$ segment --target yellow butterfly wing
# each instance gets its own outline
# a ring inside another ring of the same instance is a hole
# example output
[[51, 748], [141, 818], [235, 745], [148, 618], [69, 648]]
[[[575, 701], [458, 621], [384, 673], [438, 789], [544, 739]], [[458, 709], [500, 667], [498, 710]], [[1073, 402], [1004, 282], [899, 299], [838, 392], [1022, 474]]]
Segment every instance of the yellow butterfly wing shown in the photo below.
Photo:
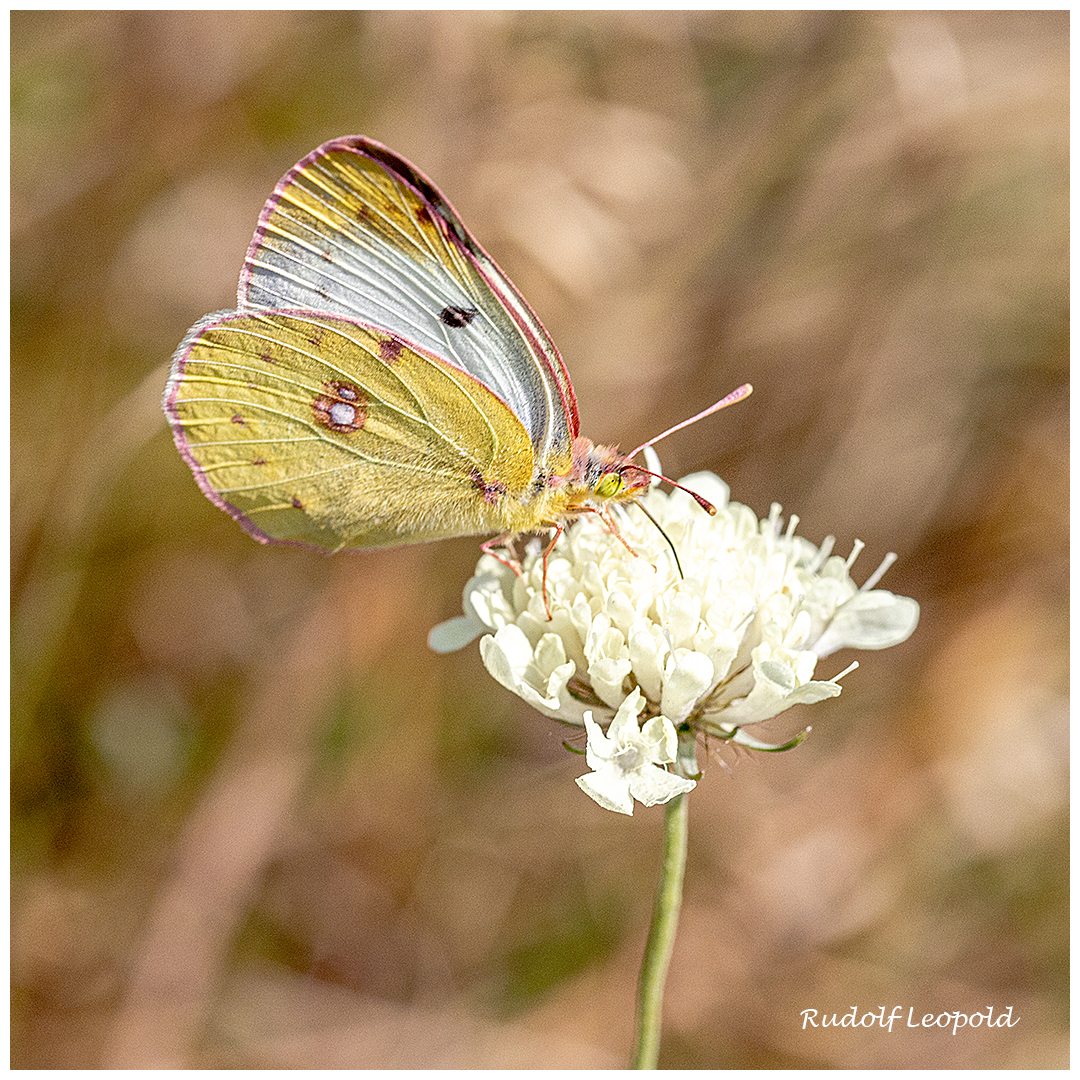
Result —
[[543, 500], [532, 497], [535, 458], [529, 434], [510, 408], [478, 380], [447, 362], [413, 347], [386, 330], [321, 312], [267, 310], [211, 314], [195, 325], [178, 350], [163, 402], [178, 446], [206, 495], [238, 520], [255, 539], [311, 544], [330, 550], [379, 547], [473, 534], [514, 532], [539, 525]]
[[450, 203], [420, 171], [385, 146], [357, 135], [333, 140], [311, 152], [285, 175], [264, 207], [246, 257], [238, 292], [238, 308], [302, 308], [346, 316], [387, 330], [473, 375], [507, 403], [529, 433], [537, 462], [555, 473], [569, 468], [570, 445], [579, 428], [576, 400], [566, 368], [547, 332], [508, 278], [466, 229]]

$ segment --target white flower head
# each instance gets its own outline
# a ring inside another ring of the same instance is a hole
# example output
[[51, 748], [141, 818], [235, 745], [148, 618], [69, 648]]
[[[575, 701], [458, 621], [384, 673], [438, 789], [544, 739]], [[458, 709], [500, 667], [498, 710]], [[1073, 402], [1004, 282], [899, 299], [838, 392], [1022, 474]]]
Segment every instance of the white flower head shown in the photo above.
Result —
[[[797, 704], [815, 702], [840, 694], [839, 678], [814, 680], [818, 660], [841, 648], [881, 649], [905, 640], [918, 624], [918, 603], [873, 587], [894, 557], [890, 556], [860, 589], [849, 574], [862, 545], [858, 542], [847, 560], [832, 554], [832, 537], [819, 548], [794, 534], [795, 517], [782, 529], [779, 505], [760, 521], [748, 507], [728, 501], [728, 488], [712, 473], [697, 473], [680, 482], [715, 504], [717, 514], [710, 516], [684, 491], [649, 490], [639, 500], [656, 523], [631, 504], [618, 517], [619, 537], [595, 514], [584, 514], [567, 528], [548, 557], [545, 581], [541, 542], [529, 541], [518, 572], [485, 554], [463, 595], [464, 616], [435, 627], [428, 641], [438, 652], [455, 650], [482, 633], [481, 657], [492, 676], [544, 714], [587, 729], [590, 774], [578, 782], [600, 805], [626, 812], [632, 796], [648, 805], [687, 790], [685, 777], [695, 775], [693, 740], [696, 735], [728, 740], [756, 749], [776, 749], [743, 729]], [[657, 772], [682, 784], [659, 783]], [[675, 762], [681, 777], [665, 769]]]

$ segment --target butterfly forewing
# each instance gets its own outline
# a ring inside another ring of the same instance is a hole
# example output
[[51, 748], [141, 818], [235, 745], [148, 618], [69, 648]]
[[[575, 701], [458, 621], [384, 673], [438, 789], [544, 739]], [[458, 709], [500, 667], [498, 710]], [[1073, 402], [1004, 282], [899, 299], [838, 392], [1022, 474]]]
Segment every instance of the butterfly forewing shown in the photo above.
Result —
[[310, 154], [283, 178], [264, 209], [246, 260], [239, 291], [240, 308], [303, 308], [349, 316], [391, 332], [469, 373], [505, 401], [527, 430], [538, 464], [549, 471], [567, 467], [570, 443], [578, 430], [576, 404], [568, 375], [549, 336], [511, 283], [467, 232], [449, 203], [425, 177], [382, 145], [357, 137], [332, 141]]
[[505, 530], [509, 523], [500, 507], [515, 507], [533, 483], [533, 455], [528, 433], [510, 409], [478, 381], [437, 357], [415, 350], [392, 333], [341, 318], [308, 311], [262, 311], [210, 315], [195, 326], [179, 348], [164, 403], [180, 448], [206, 494], [235, 517], [255, 538], [303, 542], [334, 550], [344, 547], [373, 547]]

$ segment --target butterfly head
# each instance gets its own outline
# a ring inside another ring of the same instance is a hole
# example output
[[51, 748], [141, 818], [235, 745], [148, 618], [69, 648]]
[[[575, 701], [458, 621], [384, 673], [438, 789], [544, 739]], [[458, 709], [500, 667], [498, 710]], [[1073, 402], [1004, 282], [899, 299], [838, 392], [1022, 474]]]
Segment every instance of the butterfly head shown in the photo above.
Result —
[[687, 492], [710, 516], [716, 513], [715, 507], [700, 495], [667, 477], [636, 464], [631, 460], [634, 455], [621, 455], [615, 447], [597, 446], [584, 436], [578, 436], [573, 443], [571, 471], [560, 480], [565, 484], [566, 504], [563, 512], [570, 514], [592, 510], [600, 510], [609, 503], [628, 501], [639, 497], [656, 481], [662, 481]]
[[595, 445], [584, 436], [577, 436], [573, 444], [571, 469], [565, 478], [569, 512], [599, 508], [613, 501], [619, 502], [635, 498], [648, 489], [652, 475], [612, 447]]

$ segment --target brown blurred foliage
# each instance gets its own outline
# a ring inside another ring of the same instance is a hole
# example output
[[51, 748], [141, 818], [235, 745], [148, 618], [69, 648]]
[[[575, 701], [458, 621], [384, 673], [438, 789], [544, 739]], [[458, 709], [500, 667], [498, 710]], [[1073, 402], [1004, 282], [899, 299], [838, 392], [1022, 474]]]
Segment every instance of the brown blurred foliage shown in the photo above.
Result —
[[[22, 12], [12, 15], [13, 1064], [19, 1067], [619, 1067], [629, 1058], [636, 976], [658, 863], [660, 810], [622, 819], [596, 808], [571, 783], [583, 765], [560, 747], [565, 734], [489, 680], [475, 650], [437, 658], [424, 645], [428, 627], [454, 613], [477, 553], [475, 540], [336, 558], [257, 546], [201, 496], [170, 441], [158, 403], [171, 350], [203, 312], [228, 306], [261, 203], [292, 162], [330, 136], [365, 133], [393, 146], [433, 177], [546, 322], [575, 377], [586, 435], [631, 446], [749, 380], [755, 396], [660, 447], [670, 475], [711, 467], [760, 515], [778, 500], [808, 539], [866, 540], [858, 580], [891, 548], [901, 556], [883, 584], [923, 605], [916, 635], [845, 678], [843, 697], [790, 717], [815, 733], [797, 752], [712, 763], [691, 799], [691, 867], [666, 1004], [665, 1067], [1040, 1068], [1067, 1064], [1067, 764], [1068, 14], [1064, 12]], [[801, 1030], [801, 1009], [845, 1013], [854, 1005], [931, 1012], [1013, 1008], [1013, 1028], [950, 1031]]]

